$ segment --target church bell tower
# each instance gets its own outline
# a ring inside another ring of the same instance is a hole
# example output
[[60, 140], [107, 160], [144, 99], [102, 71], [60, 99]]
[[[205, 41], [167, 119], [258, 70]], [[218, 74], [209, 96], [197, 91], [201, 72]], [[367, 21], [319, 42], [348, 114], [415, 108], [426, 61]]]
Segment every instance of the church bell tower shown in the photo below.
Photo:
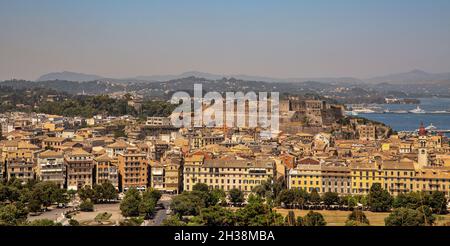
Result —
[[428, 160], [427, 143], [427, 132], [425, 128], [424, 127], [423, 123], [421, 123], [418, 133], [419, 134], [419, 138], [418, 157], [418, 166], [421, 168], [428, 166]]

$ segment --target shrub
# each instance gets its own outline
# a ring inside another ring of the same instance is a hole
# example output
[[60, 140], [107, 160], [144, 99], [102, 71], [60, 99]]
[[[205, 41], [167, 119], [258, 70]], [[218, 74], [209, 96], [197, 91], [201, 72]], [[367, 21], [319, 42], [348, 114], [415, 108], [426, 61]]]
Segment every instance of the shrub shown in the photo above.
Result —
[[86, 212], [90, 212], [94, 211], [94, 206], [93, 202], [89, 199], [87, 199], [83, 201], [80, 205], [80, 210]]

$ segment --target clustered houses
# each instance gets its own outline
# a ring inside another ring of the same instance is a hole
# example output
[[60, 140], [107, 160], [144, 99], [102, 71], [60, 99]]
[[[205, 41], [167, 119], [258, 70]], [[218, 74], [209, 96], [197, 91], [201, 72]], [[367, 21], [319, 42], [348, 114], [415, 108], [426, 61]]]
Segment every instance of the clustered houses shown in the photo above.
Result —
[[442, 191], [450, 197], [450, 162], [449, 147], [442, 144], [444, 137], [438, 135], [430, 136], [422, 125], [419, 129], [418, 136], [401, 139], [396, 135], [382, 141], [379, 147], [373, 145], [375, 141], [369, 142], [359, 140], [337, 142], [335, 147], [330, 149], [332, 151], [339, 150], [342, 145], [342, 150], [333, 155], [317, 155], [300, 159], [296, 162], [294, 167], [290, 169], [287, 176], [289, 188], [305, 189], [309, 191], [315, 190], [320, 193], [329, 192], [337, 192], [341, 194], [367, 194], [374, 183], [378, 183], [393, 195], [414, 191]]
[[[413, 191], [443, 191], [450, 196], [450, 149], [447, 137], [427, 132], [422, 125], [417, 134], [403, 135], [388, 135], [386, 127], [356, 119], [342, 120], [342, 108], [316, 100], [302, 100], [296, 97], [280, 103], [281, 131], [275, 139], [260, 138], [260, 129], [245, 127], [206, 127], [191, 129], [173, 127], [167, 117], [150, 117], [144, 124], [129, 116], [119, 117], [97, 116], [91, 119], [77, 119], [52, 115], [29, 113], [11, 113], [0, 116], [3, 140], [0, 141], [0, 177], [8, 179], [16, 178], [25, 181], [33, 179], [56, 182], [60, 187], [76, 190], [88, 186], [110, 182], [121, 192], [132, 188], [143, 190], [151, 188], [170, 193], [178, 193], [192, 190], [196, 183], [204, 183], [212, 189], [241, 189], [247, 196], [257, 186], [268, 180], [282, 178], [286, 180], [287, 188], [320, 192], [336, 192], [340, 194], [367, 194], [374, 183], [378, 183], [392, 194]], [[124, 137], [113, 137], [119, 123], [126, 124]], [[88, 127], [80, 128], [79, 120], [89, 121]]]

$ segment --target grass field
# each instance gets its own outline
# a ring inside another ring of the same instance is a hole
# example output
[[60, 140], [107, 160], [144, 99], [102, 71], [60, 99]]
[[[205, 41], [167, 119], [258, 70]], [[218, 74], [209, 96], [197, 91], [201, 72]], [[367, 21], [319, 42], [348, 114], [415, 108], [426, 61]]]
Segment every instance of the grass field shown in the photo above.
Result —
[[[326, 221], [328, 226], [344, 226], [350, 211], [321, 210], [315, 211], [321, 213], [324, 217]], [[384, 226], [384, 220], [390, 213], [376, 213], [368, 211], [364, 211], [369, 221], [371, 226]], [[450, 225], [450, 215], [438, 215], [437, 219], [435, 224], [439, 226], [446, 225]], [[295, 216], [305, 216], [310, 210], [302, 210], [294, 209]], [[276, 211], [284, 216], [286, 216], [289, 210], [290, 209], [276, 209]]]

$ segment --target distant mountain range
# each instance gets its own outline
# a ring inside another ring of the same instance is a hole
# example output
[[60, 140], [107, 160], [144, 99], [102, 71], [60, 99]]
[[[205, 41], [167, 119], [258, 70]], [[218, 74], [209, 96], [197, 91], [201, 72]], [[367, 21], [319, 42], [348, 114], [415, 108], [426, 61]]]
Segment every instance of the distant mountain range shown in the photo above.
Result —
[[428, 73], [424, 71], [420, 70], [414, 70], [404, 73], [400, 73], [382, 76], [365, 80], [370, 83], [389, 83], [393, 84], [408, 83], [417, 83], [415, 84], [430, 82], [441, 82], [450, 81], [450, 73]]
[[361, 79], [350, 77], [339, 77], [296, 78], [275, 78], [258, 76], [244, 75], [222, 75], [193, 71], [187, 72], [177, 75], [164, 75], [138, 76], [130, 78], [109, 78], [97, 75], [72, 72], [66, 71], [49, 73], [41, 76], [35, 81], [46, 81], [61, 80], [81, 82], [93, 81], [102, 80], [100, 81], [123, 82], [162, 82], [190, 77], [204, 78], [210, 80], [218, 80], [224, 78], [232, 78], [249, 81], [274, 82], [294, 83], [295, 82], [306, 82], [310, 81], [337, 84], [342, 83], [359, 84], [363, 83], [372, 84], [382, 83], [397, 84], [413, 84], [430, 83], [450, 83], [450, 73], [429, 73], [419, 70], [413, 70], [409, 72], [393, 74], [366, 79]]
[[39, 77], [36, 81], [45, 81], [60, 80], [73, 81], [82, 82], [100, 80], [104, 79], [105, 78], [97, 75], [86, 74], [64, 71], [62, 72], [55, 72], [46, 74]]

